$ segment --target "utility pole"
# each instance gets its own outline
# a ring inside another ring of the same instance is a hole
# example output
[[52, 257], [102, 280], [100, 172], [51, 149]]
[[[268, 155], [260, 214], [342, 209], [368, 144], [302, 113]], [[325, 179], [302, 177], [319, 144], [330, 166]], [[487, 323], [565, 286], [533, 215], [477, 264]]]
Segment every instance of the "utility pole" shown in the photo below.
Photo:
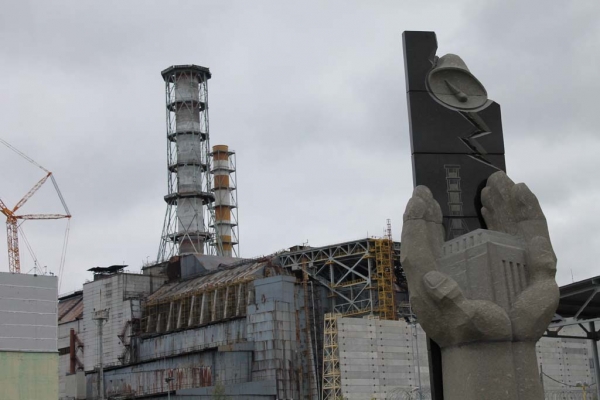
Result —
[[98, 330], [98, 400], [105, 400], [104, 384], [103, 363], [103, 326], [109, 318], [109, 310], [107, 309], [102, 310], [94, 311], [93, 320], [95, 320], [97, 324]]
[[167, 388], [168, 390], [167, 392], [168, 396], [168, 400], [170, 400], [170, 392], [171, 382], [175, 379], [172, 377], [168, 377], [164, 379], [167, 384]]

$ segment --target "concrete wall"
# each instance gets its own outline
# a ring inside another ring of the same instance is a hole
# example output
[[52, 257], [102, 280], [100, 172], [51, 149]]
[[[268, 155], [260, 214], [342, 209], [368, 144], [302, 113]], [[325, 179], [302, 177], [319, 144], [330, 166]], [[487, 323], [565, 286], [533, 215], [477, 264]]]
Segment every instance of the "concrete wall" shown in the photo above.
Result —
[[0, 352], [0, 399], [15, 400], [56, 400], [58, 397], [58, 353], [22, 352]]
[[57, 338], [57, 276], [39, 276], [23, 274], [0, 273], [0, 398], [15, 400], [56, 400], [58, 396], [58, 361]]
[[87, 398], [86, 393], [86, 385], [85, 374], [83, 370], [79, 370], [74, 374], [70, 374], [65, 377], [65, 390], [64, 397], [61, 397], [61, 399], [70, 400], [84, 400]]
[[246, 327], [246, 318], [242, 318], [193, 329], [184, 330], [163, 335], [138, 339], [136, 344], [137, 348], [138, 360], [146, 360], [159, 357], [165, 355], [167, 356], [201, 350], [203, 348], [217, 347], [219, 345], [242, 342], [247, 340]]
[[[135, 348], [137, 364], [105, 370], [105, 381], [106, 393], [111, 395], [135, 393], [139, 395], [166, 392], [167, 386], [164, 379], [168, 377], [175, 378], [170, 387], [174, 390], [188, 388], [212, 386], [217, 382], [228, 384], [250, 381], [250, 377], [252, 353], [248, 351], [230, 352], [225, 345], [244, 344], [246, 340], [246, 318], [241, 318], [198, 328], [179, 331], [166, 334], [142, 338], [138, 337], [131, 343]], [[89, 397], [97, 396], [97, 375], [89, 372], [86, 378], [86, 390]], [[218, 351], [220, 345], [224, 347], [223, 351]]]
[[[83, 325], [83, 341], [85, 345], [85, 352], [84, 361], [85, 371], [92, 371], [99, 361], [98, 348], [98, 333], [96, 321], [93, 320], [93, 310], [109, 309], [109, 320], [104, 324], [103, 333], [103, 364], [108, 365], [121, 364], [120, 358], [126, 356], [128, 341], [131, 334], [131, 324], [134, 318], [141, 318], [140, 299], [158, 288], [164, 281], [164, 277], [159, 277], [143, 275], [120, 273], [98, 280], [84, 284], [83, 289], [84, 310]], [[124, 342], [119, 336], [123, 333]]]
[[300, 333], [296, 318], [296, 297], [298, 293], [295, 289], [295, 278], [290, 276], [276, 276], [254, 281], [256, 303], [248, 306], [247, 316], [248, 320], [247, 331], [247, 339], [255, 344], [254, 361], [252, 367], [252, 381], [275, 381], [277, 388], [277, 397], [281, 399], [299, 399], [304, 386], [299, 375], [302, 363], [299, 351]]
[[[235, 382], [232, 378], [236, 378], [238, 382], [246, 382], [249, 378], [248, 367], [250, 363], [249, 357], [233, 357], [232, 353], [219, 353], [215, 350], [172, 358], [160, 359], [154, 361], [105, 371], [105, 388], [107, 396], [134, 394], [138, 396], [151, 394], [166, 393], [168, 386], [165, 379], [172, 376], [173, 380], [170, 386], [172, 390], [187, 388], [213, 386], [217, 379], [227, 379], [229, 384]], [[97, 396], [97, 373], [86, 374], [86, 381], [88, 398], [93, 398]]]

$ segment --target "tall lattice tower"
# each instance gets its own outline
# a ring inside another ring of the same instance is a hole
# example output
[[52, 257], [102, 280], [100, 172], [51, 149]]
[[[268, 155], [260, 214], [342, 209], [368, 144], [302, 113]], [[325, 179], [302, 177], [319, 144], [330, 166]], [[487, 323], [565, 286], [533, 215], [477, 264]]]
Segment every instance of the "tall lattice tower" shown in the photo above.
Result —
[[161, 241], [157, 258], [158, 262], [167, 261], [171, 256], [194, 253], [214, 253], [214, 246], [210, 246], [211, 235], [208, 227], [214, 223], [214, 212], [210, 204], [214, 202], [214, 195], [211, 191], [212, 185], [211, 179], [208, 106], [208, 91], [207, 82], [212, 77], [208, 68], [195, 65], [176, 65], [166, 69], [161, 73], [165, 83], [166, 101], [168, 179], [168, 194], [164, 197], [167, 205]]
[[212, 157], [213, 191], [215, 198], [213, 206], [215, 216], [214, 223], [211, 227], [214, 232], [213, 240], [211, 244], [216, 248], [216, 255], [239, 257], [239, 251], [237, 201], [236, 159], [235, 152], [225, 145], [217, 145], [212, 148]]

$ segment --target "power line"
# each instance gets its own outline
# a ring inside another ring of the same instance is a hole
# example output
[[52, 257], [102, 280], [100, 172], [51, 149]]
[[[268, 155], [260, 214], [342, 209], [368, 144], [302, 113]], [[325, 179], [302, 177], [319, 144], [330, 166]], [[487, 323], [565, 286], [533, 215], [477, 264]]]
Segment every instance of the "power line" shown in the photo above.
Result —
[[[560, 381], [550, 376], [544, 372], [542, 372], [542, 375], [546, 376], [548, 378], [553, 381], [565, 386], [571, 387], [575, 387], [579, 388], [583, 386], [581, 386], [568, 384]], [[585, 386], [590, 387], [596, 384], [597, 383], [593, 383]]]

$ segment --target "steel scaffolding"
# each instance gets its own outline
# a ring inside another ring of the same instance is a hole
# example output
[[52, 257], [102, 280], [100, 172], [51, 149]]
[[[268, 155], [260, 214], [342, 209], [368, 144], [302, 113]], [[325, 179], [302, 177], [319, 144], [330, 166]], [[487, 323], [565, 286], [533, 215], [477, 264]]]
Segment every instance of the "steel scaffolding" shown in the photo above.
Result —
[[[388, 318], [396, 313], [393, 301], [393, 289], [394, 263], [399, 260], [400, 242], [393, 242], [388, 239], [379, 239], [367, 238], [318, 248], [300, 248], [279, 255], [281, 265], [294, 271], [305, 269], [310, 277], [329, 289], [330, 293], [331, 309], [335, 313], [347, 316], [374, 315], [384, 313]], [[382, 254], [378, 264], [382, 267], [381, 280], [377, 274], [377, 265], [378, 261], [377, 244], [386, 240], [388, 252], [386, 256]], [[385, 309], [380, 309], [379, 291], [378, 287], [380, 283], [385, 286], [384, 295]]]
[[376, 267], [376, 274], [375, 279], [377, 284], [378, 298], [378, 308], [380, 319], [391, 320], [396, 320], [396, 315], [394, 302], [393, 283], [394, 276], [393, 272], [392, 249], [392, 241], [387, 239], [374, 240]]
[[342, 314], [326, 313], [324, 320], [323, 364], [322, 395], [322, 400], [338, 400], [342, 398], [340, 364], [339, 360], [338, 337], [337, 320]]

